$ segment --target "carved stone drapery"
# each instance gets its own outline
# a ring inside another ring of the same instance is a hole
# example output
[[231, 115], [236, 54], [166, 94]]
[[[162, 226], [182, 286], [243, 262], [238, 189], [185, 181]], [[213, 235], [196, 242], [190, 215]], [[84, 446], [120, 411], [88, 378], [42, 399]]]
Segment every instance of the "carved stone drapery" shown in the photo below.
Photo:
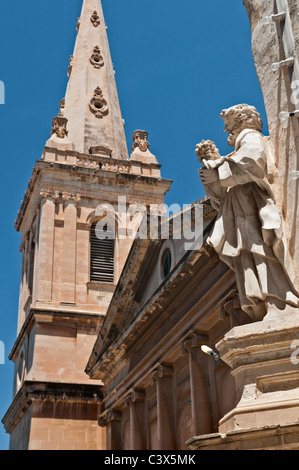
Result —
[[108, 114], [108, 106], [107, 102], [104, 98], [103, 93], [100, 87], [97, 87], [94, 92], [94, 94], [90, 102], [90, 103], [89, 107], [91, 112], [97, 117], [95, 118], [101, 119], [106, 115]]
[[224, 110], [221, 114], [228, 135], [228, 144], [236, 149], [226, 156], [215, 155], [213, 143], [199, 145], [197, 149], [204, 167], [199, 172], [205, 190], [213, 205], [219, 212], [214, 228], [207, 241], [217, 252], [221, 261], [227, 264], [235, 273], [241, 308], [254, 321], [279, 317], [284, 313], [297, 313], [299, 305], [299, 294], [295, 289], [294, 278], [288, 256], [288, 247], [286, 246], [282, 216], [275, 202], [275, 197], [271, 183], [271, 163], [264, 137], [261, 133], [263, 125], [260, 114], [254, 107], [243, 103]]

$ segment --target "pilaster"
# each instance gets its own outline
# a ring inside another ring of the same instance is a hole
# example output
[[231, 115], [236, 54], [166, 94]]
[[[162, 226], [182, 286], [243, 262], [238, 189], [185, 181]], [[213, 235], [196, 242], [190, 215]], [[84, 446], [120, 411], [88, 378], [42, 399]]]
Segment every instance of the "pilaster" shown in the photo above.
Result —
[[152, 371], [151, 378], [151, 384], [156, 383], [157, 405], [158, 440], [158, 450], [175, 450], [176, 448], [175, 434], [174, 417], [174, 407], [173, 384], [173, 367], [167, 364], [160, 364]]
[[52, 298], [53, 263], [54, 243], [54, 233], [55, 211], [55, 207], [56, 203], [59, 198], [59, 194], [55, 191], [47, 190], [43, 190], [40, 192], [41, 202], [41, 213], [40, 224], [39, 245], [39, 249], [37, 289], [37, 301], [42, 302], [51, 302]]

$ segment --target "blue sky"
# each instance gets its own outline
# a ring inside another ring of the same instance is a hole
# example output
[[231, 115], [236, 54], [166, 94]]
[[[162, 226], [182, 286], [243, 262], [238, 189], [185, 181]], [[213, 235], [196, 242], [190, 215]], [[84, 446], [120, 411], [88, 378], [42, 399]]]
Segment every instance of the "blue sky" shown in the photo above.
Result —
[[[263, 99], [257, 78], [251, 53], [250, 24], [241, 0], [214, 0], [210, 2], [195, 0], [103, 0], [103, 4], [122, 111], [129, 149], [132, 143], [132, 135], [135, 129], [148, 130], [151, 149], [163, 166], [162, 176], [175, 181], [165, 203], [189, 204], [204, 195], [197, 171], [199, 167], [195, 153], [195, 145], [203, 139], [213, 139], [223, 155], [229, 152], [223, 123], [219, 116], [222, 109], [243, 102], [256, 106], [261, 113], [267, 131]], [[1, 420], [9, 405], [12, 395], [13, 366], [7, 358], [16, 337], [18, 295], [21, 259], [19, 252], [20, 236], [14, 229], [14, 222], [36, 159], [40, 158], [44, 145], [50, 134], [52, 118], [57, 115], [60, 101], [65, 93], [69, 57], [73, 52], [77, 19], [80, 14], [82, 0], [0, 0], [0, 80], [5, 83], [5, 105], [0, 105], [1, 202], [1, 289], [0, 338], [5, 344], [6, 364], [0, 366], [0, 414]], [[0, 449], [8, 449], [8, 437], [0, 424]]]

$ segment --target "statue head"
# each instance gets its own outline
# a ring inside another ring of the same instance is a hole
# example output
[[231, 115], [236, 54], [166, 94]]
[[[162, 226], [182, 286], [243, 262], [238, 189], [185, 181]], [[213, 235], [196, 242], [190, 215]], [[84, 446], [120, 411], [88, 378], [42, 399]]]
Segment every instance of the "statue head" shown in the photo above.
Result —
[[244, 129], [252, 129], [261, 132], [263, 125], [260, 114], [258, 112], [255, 107], [244, 104], [240, 104], [227, 109], [222, 111], [220, 116], [224, 120], [225, 126], [225, 131], [229, 133], [228, 143], [232, 148], [235, 144], [238, 136]]

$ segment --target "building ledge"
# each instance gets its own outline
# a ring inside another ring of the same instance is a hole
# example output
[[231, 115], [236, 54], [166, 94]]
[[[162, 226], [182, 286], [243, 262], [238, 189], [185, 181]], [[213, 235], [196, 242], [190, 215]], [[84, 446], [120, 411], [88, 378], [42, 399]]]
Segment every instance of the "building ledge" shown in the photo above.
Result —
[[247, 429], [229, 432], [226, 434], [221, 434], [219, 433], [194, 437], [186, 443], [190, 450], [299, 450], [299, 422], [282, 425], [264, 426], [266, 427]]
[[100, 385], [91, 385], [72, 383], [53, 383], [29, 381], [25, 381], [20, 389], [14, 398], [12, 403], [2, 420], [6, 432], [11, 433], [18, 423], [30, 405], [35, 401], [39, 401], [43, 402], [47, 401], [54, 402], [95, 404], [96, 403], [101, 403], [103, 396]]

